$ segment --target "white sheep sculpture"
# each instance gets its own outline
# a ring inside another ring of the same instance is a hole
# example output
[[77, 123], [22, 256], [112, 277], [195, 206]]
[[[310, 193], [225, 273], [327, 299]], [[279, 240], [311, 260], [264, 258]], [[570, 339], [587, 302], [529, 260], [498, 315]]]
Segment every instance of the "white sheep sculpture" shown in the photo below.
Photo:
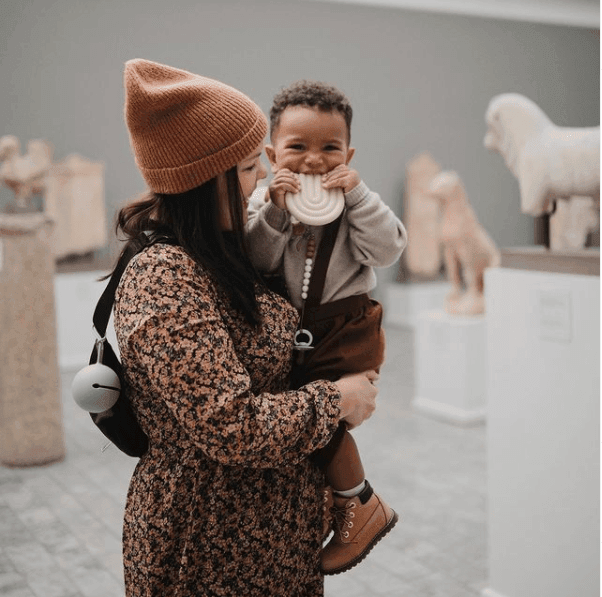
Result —
[[518, 180], [522, 213], [537, 217], [553, 211], [556, 199], [569, 199], [574, 195], [592, 197], [599, 208], [600, 174], [600, 127], [557, 127], [533, 100], [516, 93], [507, 93], [493, 97], [488, 106], [485, 117], [487, 130], [484, 140], [485, 147], [501, 154], [508, 168]]

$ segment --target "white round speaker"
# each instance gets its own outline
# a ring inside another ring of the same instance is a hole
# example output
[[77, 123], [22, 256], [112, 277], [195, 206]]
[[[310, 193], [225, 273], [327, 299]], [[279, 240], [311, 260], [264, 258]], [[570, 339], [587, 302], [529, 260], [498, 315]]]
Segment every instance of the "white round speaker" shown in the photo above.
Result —
[[74, 400], [81, 408], [91, 413], [98, 413], [106, 411], [116, 403], [120, 395], [121, 385], [118, 375], [109, 367], [99, 363], [88, 366], [79, 371], [74, 378], [72, 384], [71, 389]]

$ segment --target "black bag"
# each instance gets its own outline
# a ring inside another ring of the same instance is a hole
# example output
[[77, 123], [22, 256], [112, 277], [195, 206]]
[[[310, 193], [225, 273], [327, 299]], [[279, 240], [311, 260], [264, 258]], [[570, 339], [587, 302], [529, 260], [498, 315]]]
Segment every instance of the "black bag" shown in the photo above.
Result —
[[111, 442], [120, 450], [129, 456], [140, 457], [144, 455], [148, 448], [148, 438], [140, 426], [130, 406], [124, 382], [123, 371], [121, 364], [108, 340], [104, 337], [101, 341], [103, 345], [103, 351], [100, 361], [97, 360], [98, 344], [93, 348], [90, 364], [98, 362], [111, 368], [119, 377], [121, 384], [121, 390], [119, 398], [113, 407], [101, 413], [90, 413], [91, 419], [104, 435]]
[[[140, 426], [131, 408], [127, 394], [127, 389], [121, 364], [112, 347], [106, 337], [106, 331], [112, 310], [115, 297], [115, 293], [122, 275], [129, 261], [139, 252], [146, 247], [159, 241], [166, 242], [170, 239], [158, 237], [151, 241], [145, 233], [130, 242], [122, 254], [106, 288], [98, 302], [93, 315], [93, 325], [100, 337], [96, 342], [91, 355], [90, 364], [99, 362], [113, 370], [118, 376], [121, 383], [121, 391], [117, 402], [109, 409], [100, 413], [90, 413], [91, 419], [104, 435], [111, 442], [120, 450], [129, 456], [140, 457], [144, 455], [148, 449], [148, 438]], [[97, 358], [100, 351], [100, 360]]]

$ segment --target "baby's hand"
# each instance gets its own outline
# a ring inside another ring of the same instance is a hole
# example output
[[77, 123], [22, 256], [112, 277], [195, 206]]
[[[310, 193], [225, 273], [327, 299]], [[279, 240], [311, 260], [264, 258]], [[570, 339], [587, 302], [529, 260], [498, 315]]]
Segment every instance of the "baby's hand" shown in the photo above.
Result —
[[358, 185], [361, 181], [359, 174], [356, 170], [349, 168], [346, 164], [342, 164], [322, 176], [322, 185], [325, 189], [338, 188], [342, 188], [345, 193], [349, 192]]
[[277, 171], [269, 186], [269, 194], [270, 198], [275, 205], [281, 209], [286, 209], [285, 200], [286, 193], [298, 193], [302, 189], [297, 175], [288, 169], [284, 168]]

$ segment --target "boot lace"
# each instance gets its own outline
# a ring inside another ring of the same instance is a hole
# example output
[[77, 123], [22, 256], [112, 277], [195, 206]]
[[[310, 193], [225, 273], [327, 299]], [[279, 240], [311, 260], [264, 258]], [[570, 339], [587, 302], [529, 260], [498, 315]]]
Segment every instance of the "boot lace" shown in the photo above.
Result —
[[350, 501], [343, 506], [332, 506], [330, 510], [333, 516], [333, 529], [339, 532], [342, 539], [346, 539], [349, 538], [350, 534], [348, 529], [352, 528], [354, 524], [352, 520], [355, 516], [353, 509], [357, 507], [355, 502]]

